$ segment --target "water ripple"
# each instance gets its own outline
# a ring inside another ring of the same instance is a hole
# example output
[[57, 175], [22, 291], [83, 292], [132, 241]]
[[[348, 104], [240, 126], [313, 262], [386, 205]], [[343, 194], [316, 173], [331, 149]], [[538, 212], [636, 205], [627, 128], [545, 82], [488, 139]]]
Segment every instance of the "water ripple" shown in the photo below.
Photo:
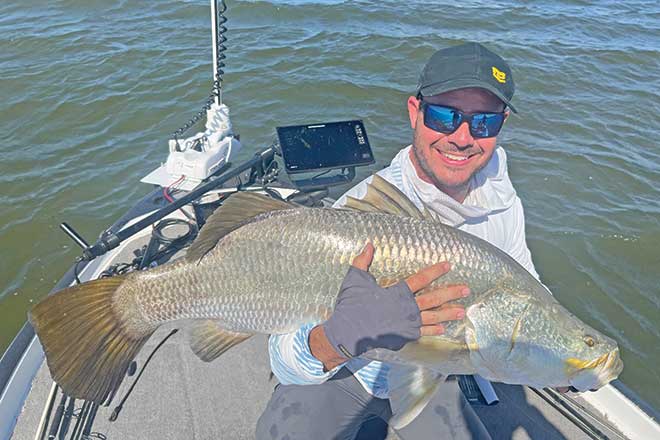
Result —
[[[387, 164], [394, 153], [412, 140], [404, 101], [414, 91], [420, 67], [435, 49], [464, 41], [481, 41], [511, 61], [517, 90], [514, 100], [521, 113], [511, 116], [499, 140], [509, 153], [511, 177], [526, 209], [528, 237], [537, 267], [560, 300], [585, 321], [617, 337], [624, 349], [624, 381], [659, 408], [660, 385], [655, 367], [660, 361], [658, 325], [660, 248], [660, 152], [655, 143], [660, 134], [658, 90], [660, 86], [660, 3], [646, 0], [617, 1], [559, 0], [536, 2], [467, 0], [463, 2], [387, 1], [236, 1], [229, 2], [227, 67], [224, 95], [245, 148], [241, 157], [271, 142], [276, 125], [354, 118], [364, 119], [377, 159], [375, 167], [359, 170], [360, 178]], [[57, 0], [33, 8], [12, 0], [0, 4], [0, 90], [0, 131], [4, 135], [0, 168], [0, 241], [5, 252], [0, 257], [0, 296], [43, 295], [76, 255], [64, 236], [56, 231], [58, 222], [68, 220], [90, 240], [151, 188], [135, 181], [165, 160], [167, 137], [199, 109], [210, 91], [210, 41], [208, 4], [190, 1], [164, 1], [152, 3]]]

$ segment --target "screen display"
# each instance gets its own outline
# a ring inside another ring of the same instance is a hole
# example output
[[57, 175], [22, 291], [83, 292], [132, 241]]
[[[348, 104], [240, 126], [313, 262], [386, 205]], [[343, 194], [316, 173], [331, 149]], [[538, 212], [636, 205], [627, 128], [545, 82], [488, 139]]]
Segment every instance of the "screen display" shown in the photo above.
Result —
[[287, 173], [299, 173], [318, 170], [374, 164], [374, 159], [363, 123], [358, 120], [298, 126], [277, 127], [277, 133]]

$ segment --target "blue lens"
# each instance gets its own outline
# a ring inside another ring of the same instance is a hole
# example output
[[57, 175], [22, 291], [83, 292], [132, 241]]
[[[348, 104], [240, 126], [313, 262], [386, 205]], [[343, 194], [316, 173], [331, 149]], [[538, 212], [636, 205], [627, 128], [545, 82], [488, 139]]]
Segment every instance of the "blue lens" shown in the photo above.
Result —
[[504, 121], [504, 115], [501, 113], [482, 113], [480, 114], [475, 114], [471, 116], [470, 127], [470, 131], [473, 137], [478, 138], [486, 138], [494, 136], [498, 134]]
[[462, 116], [459, 111], [448, 107], [425, 104], [424, 115], [424, 122], [427, 127], [433, 130], [446, 134], [454, 132], [458, 127], [462, 121]]
[[430, 104], [423, 102], [424, 120], [425, 126], [435, 131], [446, 134], [454, 133], [465, 120], [469, 123], [470, 131], [471, 135], [475, 138], [486, 138], [496, 136], [499, 132], [503, 124], [505, 117], [505, 113], [487, 113], [465, 114], [459, 110], [449, 107]]

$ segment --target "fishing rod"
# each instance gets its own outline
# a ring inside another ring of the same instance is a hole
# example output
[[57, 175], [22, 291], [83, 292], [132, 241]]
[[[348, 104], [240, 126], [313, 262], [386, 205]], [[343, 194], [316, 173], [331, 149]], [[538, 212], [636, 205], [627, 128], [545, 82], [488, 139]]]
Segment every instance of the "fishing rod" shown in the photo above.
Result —
[[60, 402], [55, 413], [53, 422], [49, 431], [48, 440], [52, 440], [56, 438], [57, 434], [60, 429], [61, 423], [63, 419], [67, 398], [66, 394], [62, 394]]

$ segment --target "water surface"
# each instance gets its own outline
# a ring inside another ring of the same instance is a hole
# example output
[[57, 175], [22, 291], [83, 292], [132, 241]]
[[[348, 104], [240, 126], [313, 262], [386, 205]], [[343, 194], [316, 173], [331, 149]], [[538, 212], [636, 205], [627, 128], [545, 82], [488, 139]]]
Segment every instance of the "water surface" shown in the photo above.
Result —
[[[386, 165], [397, 151], [411, 140], [404, 101], [414, 90], [420, 67], [435, 49], [467, 41], [479, 41], [509, 60], [518, 87], [514, 101], [520, 112], [509, 119], [499, 139], [510, 155], [509, 172], [526, 209], [528, 242], [541, 277], [565, 306], [591, 325], [615, 338], [621, 344], [625, 366], [621, 380], [656, 408], [660, 408], [660, 209], [660, 118], [660, 4], [655, 1], [589, 1], [585, 0], [424, 2], [414, 1], [229, 1], [228, 44], [224, 97], [243, 142], [245, 159], [272, 140], [275, 126], [356, 118], [364, 120], [378, 163], [361, 171], [360, 178]], [[149, 2], [61, 0], [28, 4], [12, 0], [0, 4], [0, 132], [2, 136], [0, 178], [0, 346], [4, 349], [24, 322], [27, 308], [50, 290], [80, 252], [57, 226], [66, 220], [90, 241], [151, 188], [136, 181], [166, 159], [168, 136], [199, 110], [210, 90], [210, 21], [207, 1], [167, 1]]]

